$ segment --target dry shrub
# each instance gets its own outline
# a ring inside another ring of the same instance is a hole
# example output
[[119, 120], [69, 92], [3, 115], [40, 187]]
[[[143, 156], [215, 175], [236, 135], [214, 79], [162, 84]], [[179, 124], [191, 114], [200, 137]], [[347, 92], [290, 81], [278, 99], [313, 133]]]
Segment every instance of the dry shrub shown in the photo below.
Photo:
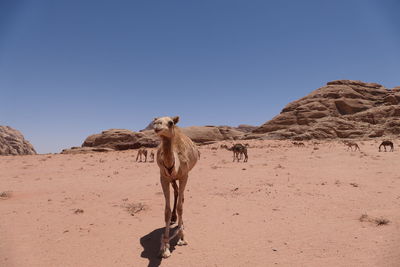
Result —
[[374, 222], [377, 226], [386, 225], [390, 223], [390, 221], [388, 219], [384, 218], [380, 217], [382, 218], [376, 218], [375, 217]]
[[359, 219], [360, 222], [367, 222], [375, 224], [377, 226], [388, 225], [390, 222], [391, 221], [387, 219], [382, 217], [372, 217], [366, 214], [362, 214]]
[[140, 212], [148, 209], [147, 205], [144, 204], [144, 203], [138, 202], [140, 203], [129, 203], [123, 206], [128, 213], [132, 216]]
[[4, 192], [0, 192], [0, 199], [5, 200], [11, 198], [12, 192], [10, 191], [2, 191]]
[[84, 213], [84, 210], [82, 209], [76, 209], [75, 211], [74, 209], [74, 214], [79, 214]]

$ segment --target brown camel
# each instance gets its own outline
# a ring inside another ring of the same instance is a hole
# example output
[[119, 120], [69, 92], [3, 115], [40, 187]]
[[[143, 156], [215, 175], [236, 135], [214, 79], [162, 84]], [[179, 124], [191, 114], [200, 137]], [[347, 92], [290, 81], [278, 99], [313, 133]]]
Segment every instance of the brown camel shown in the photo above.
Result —
[[142, 155], [144, 159], [144, 162], [148, 161], [147, 160], [147, 150], [144, 148], [140, 148], [138, 151], [138, 153], [136, 158], [136, 162], [137, 162], [139, 158], [139, 162], [142, 162]]
[[[180, 237], [176, 245], [188, 245], [184, 235], [183, 222], [183, 213], [184, 193], [185, 187], [187, 183], [189, 171], [194, 167], [199, 157], [199, 153], [197, 148], [190, 138], [183, 134], [176, 125], [179, 121], [179, 117], [163, 117], [154, 119], [153, 123], [154, 131], [162, 140], [157, 152], [157, 163], [160, 169], [160, 180], [164, 194], [165, 200], [165, 231], [162, 238], [161, 248], [160, 253], [163, 258], [168, 258], [171, 254], [169, 241], [177, 235]], [[176, 210], [178, 214], [178, 229], [174, 234], [170, 236], [170, 225], [176, 223]], [[170, 185], [172, 185], [174, 192], [174, 206], [171, 214], [170, 199]]]
[[353, 147], [354, 147], [354, 151], [357, 151], [357, 148], [360, 152], [360, 149], [357, 143], [356, 142], [348, 141], [344, 141], [344, 143], [347, 147], [347, 150], [351, 149], [349, 150], [353, 151]]
[[243, 157], [244, 154], [244, 162], [246, 162], [248, 161], [248, 157], [247, 150], [248, 144], [244, 145], [237, 143], [238, 144], [234, 144], [230, 149], [227, 145], [221, 145], [221, 147], [233, 152], [233, 163], [235, 160], [236, 159], [238, 163]]
[[379, 152], [381, 151], [381, 147], [383, 146], [385, 150], [386, 153], [386, 146], [388, 146], [392, 149], [389, 151], [393, 152], [394, 150], [394, 146], [393, 142], [392, 142], [388, 140], [384, 140], [380, 145], [379, 148]]
[[150, 156], [150, 162], [154, 162], [154, 159], [155, 155], [153, 151], [151, 151]]
[[305, 144], [302, 142], [292, 142], [293, 145], [299, 147], [305, 147]]

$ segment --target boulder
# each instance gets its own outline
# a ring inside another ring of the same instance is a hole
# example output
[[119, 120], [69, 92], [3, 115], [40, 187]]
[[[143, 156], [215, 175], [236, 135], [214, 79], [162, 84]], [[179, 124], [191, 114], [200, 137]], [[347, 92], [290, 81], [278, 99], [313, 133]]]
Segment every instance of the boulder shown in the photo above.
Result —
[[31, 155], [36, 154], [34, 147], [25, 139], [21, 132], [8, 126], [0, 126], [0, 155]]
[[200, 144], [213, 142], [225, 140], [235, 140], [239, 139], [243, 137], [244, 133], [235, 129], [231, 127], [225, 126], [193, 126], [181, 128], [182, 132], [192, 139], [196, 143]]
[[142, 147], [154, 147], [158, 146], [159, 142], [158, 138], [156, 136], [152, 131], [136, 132], [124, 129], [109, 129], [99, 134], [95, 134], [88, 137], [86, 139], [82, 145], [82, 147], [97, 147], [108, 148], [116, 150], [121, 150], [134, 149]]

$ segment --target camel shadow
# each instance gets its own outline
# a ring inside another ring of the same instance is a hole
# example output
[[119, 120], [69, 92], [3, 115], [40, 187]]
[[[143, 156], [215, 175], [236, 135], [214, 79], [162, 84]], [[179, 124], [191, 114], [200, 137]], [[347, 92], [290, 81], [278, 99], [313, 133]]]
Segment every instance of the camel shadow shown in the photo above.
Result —
[[[147, 258], [149, 261], [148, 267], [156, 267], [161, 265], [162, 259], [160, 256], [161, 237], [164, 232], [164, 227], [154, 230], [148, 234], [140, 238], [140, 243], [143, 248], [141, 255], [142, 258]], [[175, 249], [175, 247], [178, 240], [178, 236], [170, 241], [170, 248], [171, 254]], [[177, 230], [177, 227], [171, 228], [170, 232], [173, 233]]]

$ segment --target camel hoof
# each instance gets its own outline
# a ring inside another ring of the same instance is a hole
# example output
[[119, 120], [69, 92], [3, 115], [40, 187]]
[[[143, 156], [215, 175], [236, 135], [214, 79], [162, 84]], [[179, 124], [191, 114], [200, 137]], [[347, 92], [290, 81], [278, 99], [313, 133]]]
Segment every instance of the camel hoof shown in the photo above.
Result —
[[188, 242], [185, 240], [180, 239], [179, 241], [178, 239], [177, 245], [180, 246], [188, 245]]
[[161, 257], [165, 259], [166, 258], [170, 257], [171, 255], [171, 253], [169, 249], [167, 248], [161, 253]]

